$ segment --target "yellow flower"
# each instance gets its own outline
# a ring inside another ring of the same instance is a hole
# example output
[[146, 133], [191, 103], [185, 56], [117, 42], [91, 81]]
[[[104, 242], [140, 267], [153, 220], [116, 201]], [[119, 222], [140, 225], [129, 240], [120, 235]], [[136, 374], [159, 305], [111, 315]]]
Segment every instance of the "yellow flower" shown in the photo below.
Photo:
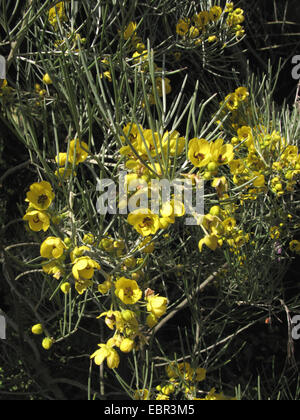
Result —
[[94, 361], [96, 365], [100, 366], [105, 360], [106, 358], [107, 366], [111, 369], [116, 369], [119, 365], [120, 360], [119, 356], [117, 352], [111, 345], [105, 344], [99, 344], [100, 349], [96, 350], [90, 357], [91, 359], [94, 358]]
[[233, 2], [229, 2], [227, 3], [226, 3], [225, 7], [224, 12], [229, 13], [227, 12], [232, 12], [232, 11], [234, 7], [234, 3]]
[[240, 87], [235, 90], [235, 94], [239, 102], [240, 101], [245, 101], [249, 95], [249, 92], [247, 88], [245, 87]]
[[82, 246], [80, 247], [75, 247], [72, 252], [71, 250], [70, 257], [72, 262], [76, 261], [74, 260], [76, 259], [82, 256], [83, 256], [84, 253], [90, 249], [86, 246]]
[[97, 318], [98, 319], [104, 316], [105, 316], [105, 322], [106, 326], [112, 330], [116, 327], [117, 330], [121, 332], [124, 330], [125, 324], [124, 320], [120, 311], [115, 311], [109, 310], [109, 311], [101, 313]]
[[160, 220], [161, 225], [163, 226], [175, 223], [175, 217], [181, 217], [185, 214], [185, 210], [184, 205], [181, 201], [175, 199], [171, 199], [173, 200], [163, 203], [161, 210], [161, 214], [162, 218]]
[[188, 158], [195, 167], [203, 167], [207, 165], [210, 161], [211, 157], [211, 147], [207, 140], [203, 139], [194, 138], [189, 141], [189, 143]]
[[165, 313], [167, 309], [167, 298], [152, 294], [146, 298], [147, 302], [147, 311], [152, 313], [156, 318], [158, 318], [162, 317]]
[[62, 22], [67, 20], [67, 16], [66, 15], [64, 1], [60, 1], [62, 2], [57, 3], [54, 7], [50, 8], [48, 18], [49, 22], [56, 30], [57, 26], [58, 19]]
[[223, 226], [219, 218], [209, 213], [208, 215], [203, 216], [202, 223], [203, 226], [207, 232], [212, 234], [217, 235], [223, 233]]
[[243, 15], [244, 14], [244, 10], [240, 8], [236, 8], [232, 13], [234, 21], [235, 24], [239, 24], [244, 22], [245, 19]]
[[63, 241], [59, 238], [50, 236], [42, 243], [40, 249], [40, 253], [43, 258], [52, 259], [56, 259], [60, 258], [63, 254], [63, 253], [66, 248], [66, 246]]
[[100, 75], [101, 80], [103, 77], [109, 81], [110, 82], [112, 82], [112, 77], [111, 72], [107, 70], [108, 71], [105, 71], [101, 74]]
[[148, 63], [148, 50], [145, 50], [141, 51], [135, 51], [132, 56], [133, 59], [135, 64], [143, 64], [144, 67], [146, 67]]
[[280, 159], [286, 161], [290, 163], [294, 163], [296, 162], [298, 157], [299, 157], [298, 152], [298, 147], [296, 146], [288, 145], [282, 154]]
[[225, 97], [226, 107], [227, 107], [229, 111], [233, 111], [237, 109], [239, 105], [238, 97], [237, 97], [236, 93], [231, 93]]
[[145, 45], [142, 41], [141, 37], [137, 36], [136, 32], [133, 36], [131, 41], [133, 46], [136, 51], [141, 52], [147, 49]]
[[207, 235], [199, 241], [199, 248], [200, 252], [202, 252], [202, 248], [204, 244], [209, 248], [214, 251], [216, 250], [219, 245], [219, 238], [215, 235]]
[[183, 151], [185, 146], [185, 138], [180, 136], [179, 132], [175, 130], [176, 131], [174, 131], [170, 133], [168, 131], [164, 133], [163, 137], [162, 138], [162, 148], [166, 157], [169, 153], [170, 156], [180, 155]]
[[88, 155], [88, 146], [85, 142], [81, 141], [80, 143], [78, 139], [73, 139], [70, 143], [69, 154], [68, 159], [70, 163], [75, 163], [75, 165], [79, 165], [78, 164], [83, 162], [87, 159]]
[[237, 130], [238, 138], [241, 141], [245, 141], [245, 145], [250, 149], [250, 148], [254, 148], [254, 141], [252, 132], [252, 128], [248, 126], [242, 126]]
[[176, 363], [174, 362], [172, 363], [166, 367], [166, 372], [169, 378], [176, 378], [181, 377], [186, 380], [189, 381], [193, 379], [193, 370], [188, 362]]
[[111, 288], [112, 284], [110, 280], [105, 280], [104, 282], [98, 285], [98, 291], [103, 294], [109, 293], [108, 292]]
[[28, 209], [26, 213], [23, 218], [23, 220], [28, 221], [30, 229], [33, 231], [38, 232], [42, 230], [45, 232], [49, 229], [50, 223], [50, 219], [47, 213], [38, 210], [32, 209]]
[[47, 263], [42, 265], [42, 268], [45, 273], [51, 275], [58, 280], [59, 280], [63, 273], [63, 269], [57, 261], [50, 261], [52, 262], [47, 262]]
[[223, 139], [219, 138], [212, 144], [211, 145], [211, 160], [219, 165], [222, 165], [227, 164], [232, 161], [234, 157], [233, 146], [232, 144], [223, 144]]
[[[71, 168], [59, 167], [61, 168], [57, 168], [59, 169], [55, 171], [55, 176], [59, 177], [57, 178], [62, 178], [62, 180], [66, 180], [66, 179], [70, 178], [73, 172]], [[76, 176], [76, 172], [74, 172], [75, 177]]]
[[89, 257], [87, 256], [83, 256], [78, 258], [77, 258], [72, 262], [73, 266], [72, 269], [72, 273], [74, 277], [77, 281], [83, 280], [90, 280], [94, 275], [94, 270], [96, 269], [100, 270], [100, 265]]
[[176, 26], [176, 33], [181, 36], [185, 36], [188, 32], [190, 23], [190, 19], [186, 18], [182, 18], [181, 20], [180, 18]]
[[159, 218], [158, 215], [154, 214], [148, 209], [138, 209], [130, 213], [127, 220], [129, 224], [133, 226], [137, 232], [144, 236], [154, 235], [160, 228]]
[[216, 21], [219, 20], [222, 14], [222, 8], [218, 6], [212, 6], [209, 11], [209, 16], [212, 21]]
[[33, 207], [37, 210], [44, 211], [42, 210], [47, 210], [51, 204], [55, 196], [55, 194], [53, 193], [51, 185], [47, 181], [43, 181], [39, 183], [35, 183], [30, 186], [30, 188], [29, 192], [27, 192], [25, 201], [29, 202], [31, 207]]
[[204, 29], [207, 24], [209, 23], [210, 17], [210, 13], [207, 11], [202, 11], [195, 15], [194, 15], [193, 19], [196, 26], [200, 29]]
[[128, 279], [124, 277], [121, 277], [116, 281], [115, 286], [115, 294], [123, 303], [128, 304], [134, 304], [139, 301], [142, 297], [142, 292], [139, 288], [138, 283], [134, 280]]
[[225, 233], [229, 233], [230, 234], [234, 229], [236, 225], [236, 220], [234, 218], [230, 217], [228, 218], [227, 218], [222, 222], [223, 228], [224, 226]]
[[295, 253], [300, 254], [300, 241], [296, 240], [292, 240], [289, 244], [289, 247], [292, 252], [297, 252]]
[[236, 37], [238, 38], [242, 38], [244, 36], [245, 32], [245, 31], [244, 29], [240, 29], [236, 31]]
[[64, 153], [60, 152], [55, 158], [56, 163], [60, 166], [66, 166], [67, 160], [67, 153]]
[[136, 23], [131, 21], [126, 28], [123, 34], [125, 40], [127, 40], [133, 36], [135, 35], [136, 31], [137, 24]]
[[106, 238], [101, 239], [99, 246], [99, 247], [107, 252], [112, 252], [114, 249], [114, 245], [113, 247], [114, 241], [113, 239], [109, 237], [104, 237]]
[[256, 178], [253, 182], [253, 186], [257, 188], [259, 187], [263, 187], [265, 184], [265, 177], [264, 175], [260, 173], [255, 171], [254, 173], [253, 171], [253, 176], [257, 177]]
[[33, 326], [31, 331], [33, 331], [31, 332], [35, 335], [39, 335], [43, 334], [43, 329], [42, 324], [37, 324]]

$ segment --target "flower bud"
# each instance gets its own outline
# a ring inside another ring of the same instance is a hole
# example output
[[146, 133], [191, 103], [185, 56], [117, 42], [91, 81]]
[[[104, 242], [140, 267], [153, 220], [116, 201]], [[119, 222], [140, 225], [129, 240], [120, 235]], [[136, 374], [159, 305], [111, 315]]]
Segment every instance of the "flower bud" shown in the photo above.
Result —
[[32, 333], [35, 335], [41, 335], [43, 333], [43, 329], [42, 324], [37, 324], [33, 326], [32, 329]]
[[216, 206], [211, 207], [209, 213], [214, 216], [218, 216], [220, 212], [220, 207], [216, 205]]
[[52, 338], [46, 337], [45, 337], [42, 342], [42, 347], [46, 350], [50, 350], [54, 343], [54, 340]]
[[148, 315], [146, 319], [146, 323], [149, 328], [153, 328], [153, 327], [158, 324], [156, 323], [158, 322], [157, 319], [153, 313], [152, 315], [152, 313]]
[[121, 343], [120, 346], [120, 350], [125, 353], [127, 353], [131, 352], [134, 346], [134, 340], [128, 338], [124, 338]]
[[130, 310], [125, 310], [121, 312], [121, 317], [122, 315], [123, 320], [129, 323], [135, 320], [136, 319], [135, 316], [134, 312]]
[[46, 73], [43, 77], [43, 82], [48, 85], [52, 84], [52, 81], [48, 73]]
[[70, 283], [66, 282], [62, 284], [60, 288], [61, 290], [64, 294], [68, 294], [71, 288], [71, 287]]

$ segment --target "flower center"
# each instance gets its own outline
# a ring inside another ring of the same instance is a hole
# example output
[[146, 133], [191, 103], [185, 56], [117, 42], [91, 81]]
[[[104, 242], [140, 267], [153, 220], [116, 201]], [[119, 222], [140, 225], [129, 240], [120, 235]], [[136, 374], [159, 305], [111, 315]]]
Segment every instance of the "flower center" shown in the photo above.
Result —
[[224, 156], [221, 154], [219, 154], [217, 161], [220, 163], [224, 162], [226, 160]]
[[130, 287], [126, 287], [128, 288], [125, 288], [124, 293], [127, 297], [131, 297], [133, 296], [133, 292], [131, 288]]
[[194, 153], [195, 160], [196, 158], [198, 161], [202, 161], [205, 157], [206, 156], [202, 153]]
[[149, 217], [147, 217], [143, 219], [143, 223], [139, 226], [142, 228], [149, 227], [151, 227], [152, 223], [152, 219]]
[[37, 201], [38, 203], [39, 204], [43, 206], [44, 206], [48, 198], [47, 195], [43, 194], [39, 196]]
[[36, 214], [33, 218], [33, 222], [35, 223], [39, 223], [40, 221], [38, 214], [37, 216]]

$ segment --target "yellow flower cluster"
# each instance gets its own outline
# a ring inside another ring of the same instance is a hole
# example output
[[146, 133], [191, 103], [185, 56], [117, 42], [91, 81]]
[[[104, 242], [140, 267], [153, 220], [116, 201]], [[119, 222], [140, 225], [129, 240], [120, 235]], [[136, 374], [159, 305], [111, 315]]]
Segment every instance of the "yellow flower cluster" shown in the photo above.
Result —
[[[89, 153], [88, 146], [84, 141], [80, 142], [77, 138], [70, 141], [68, 153], [59, 153], [55, 159], [57, 164], [59, 168], [55, 173], [55, 175], [61, 177], [59, 178], [65, 179], [71, 176], [73, 170], [73, 166], [78, 165], [83, 162], [87, 159]], [[76, 171], [75, 174], [76, 176]]]
[[146, 47], [142, 40], [142, 39], [137, 33], [137, 26], [136, 22], [131, 21], [125, 29], [123, 33], [124, 40], [126, 41], [130, 40], [131, 46], [136, 52], [141, 53], [147, 53]]
[[242, 25], [245, 19], [244, 17], [244, 13], [243, 9], [239, 8], [234, 9], [234, 6], [232, 2], [227, 4], [225, 10], [228, 14], [226, 21], [226, 23], [234, 32], [235, 30], [236, 37], [239, 38], [243, 37], [245, 33], [245, 31]]
[[55, 196], [55, 195], [49, 182], [45, 181], [34, 183], [30, 186], [30, 190], [27, 192], [25, 201], [29, 203], [29, 205], [23, 218], [23, 220], [28, 221], [29, 227], [32, 231], [37, 232], [42, 230], [45, 232], [49, 229], [50, 225], [50, 215], [48, 210]]
[[[129, 200], [137, 202], [140, 200], [142, 195], [147, 195], [156, 194], [151, 189], [150, 184], [152, 179], [160, 179], [164, 173], [166, 173], [170, 164], [170, 160], [179, 156], [183, 153], [185, 146], [185, 138], [180, 136], [179, 131], [167, 132], [161, 134], [150, 129], [144, 129], [141, 125], [134, 124], [127, 124], [123, 129], [124, 136], [120, 137], [123, 143], [128, 143], [120, 149], [120, 154], [126, 158], [125, 167], [131, 172], [127, 174], [125, 181], [129, 192], [133, 192]], [[130, 213], [128, 217], [128, 223], [133, 226], [140, 235], [147, 237], [154, 234], [160, 229], [165, 229], [171, 224], [175, 224], [175, 217], [182, 217], [185, 213], [184, 205], [174, 198], [166, 203], [161, 203], [160, 214], [155, 214], [148, 208], [139, 208]], [[122, 208], [122, 201], [118, 204]], [[141, 158], [145, 163], [141, 163]]]
[[253, 179], [252, 188], [248, 188], [247, 193], [244, 198], [250, 198], [255, 199], [258, 194], [266, 191], [267, 187], [275, 196], [280, 197], [286, 192], [293, 192], [296, 185], [297, 178], [300, 173], [300, 159], [298, 146], [288, 145], [286, 139], [276, 130], [269, 131], [267, 127], [261, 125], [253, 127], [247, 126], [243, 126], [237, 129], [237, 135], [232, 138], [231, 142], [234, 146], [241, 157], [233, 161], [229, 164], [233, 182], [237, 185], [242, 185]]
[[218, 169], [221, 165], [228, 165], [232, 161], [234, 157], [234, 153], [232, 144], [224, 144], [224, 140], [221, 138], [219, 138], [215, 141], [210, 143], [205, 139], [194, 138], [189, 141], [188, 157], [191, 162], [195, 167], [200, 168], [205, 171], [203, 174], [203, 178], [207, 180], [217, 175]]
[[[70, 259], [72, 267], [72, 274], [75, 281], [75, 288], [80, 295], [89, 287], [93, 284], [92, 279], [95, 269], [100, 270], [100, 265], [89, 257], [82, 255], [87, 251], [89, 251], [89, 247], [85, 246], [77, 247], [70, 247], [71, 243], [70, 238], [65, 238], [64, 242], [61, 238], [54, 236], [48, 236], [42, 243], [40, 247], [40, 253], [41, 257], [47, 259], [42, 264], [43, 271], [59, 280], [65, 272], [67, 267], [65, 263], [67, 256], [65, 251], [70, 251]], [[32, 184], [26, 195], [25, 201], [30, 204], [22, 220], [28, 221], [29, 228], [35, 232], [38, 232], [42, 230], [46, 232], [49, 228], [51, 215], [49, 212], [49, 208], [55, 196], [50, 183], [46, 181]], [[68, 293], [70, 286], [69, 282], [64, 282], [61, 286], [62, 293]], [[86, 243], [93, 241], [92, 235], [85, 235], [84, 239]]]
[[[83, 294], [87, 289], [93, 285], [93, 278], [95, 270], [100, 270], [100, 265], [90, 257], [83, 254], [90, 249], [86, 246], [76, 247], [75, 248], [69, 247], [67, 238], [63, 241], [59, 238], [50, 236], [45, 239], [41, 245], [40, 250], [41, 257], [48, 259], [48, 261], [44, 262], [42, 266], [44, 272], [59, 280], [63, 274], [64, 275], [66, 271], [71, 272], [74, 280], [76, 290], [79, 295]], [[66, 294], [69, 292], [71, 286], [69, 282], [63, 282], [61, 285], [61, 291]], [[70, 271], [69, 264], [64, 263], [68, 257], [67, 253], [69, 253], [69, 257], [72, 267]], [[68, 273], [66, 277], [71, 276]]]
[[229, 246], [230, 251], [238, 255], [240, 254], [240, 248], [249, 241], [249, 234], [246, 233], [238, 227], [236, 219], [233, 217], [231, 212], [235, 210], [231, 205], [231, 209], [223, 209], [219, 206], [213, 206], [208, 214], [203, 217], [201, 225], [205, 233], [205, 237], [199, 241], [199, 249], [201, 253], [204, 244], [209, 248], [214, 251], [219, 247], [220, 247], [226, 242]]
[[105, 323], [110, 330], [115, 330], [114, 335], [108, 340], [106, 344], [99, 344], [100, 349], [95, 351], [91, 356], [97, 365], [102, 364], [106, 358], [108, 368], [114, 369], [118, 367], [120, 359], [118, 353], [113, 347], [118, 347], [121, 352], [126, 353], [130, 353], [134, 348], [137, 349], [145, 344], [146, 340], [142, 330], [141, 312], [134, 305], [139, 302], [146, 307], [149, 314], [146, 320], [147, 327], [151, 328], [157, 323], [157, 319], [164, 315], [167, 309], [167, 299], [156, 294], [151, 290], [145, 291], [146, 303], [141, 302], [142, 296], [142, 291], [135, 280], [124, 277], [120, 277], [113, 283], [114, 293], [115, 295], [123, 305], [129, 305], [133, 306], [133, 310], [126, 309], [116, 310], [111, 310], [101, 313], [98, 318], [105, 317]]
[[[198, 383], [205, 381], [207, 372], [204, 368], [200, 367], [194, 368], [187, 362], [171, 362], [166, 368], [166, 373], [169, 378], [154, 389], [158, 392], [155, 397], [156, 400], [169, 400], [172, 395], [176, 398], [177, 394], [184, 394], [188, 399], [199, 400], [235, 400], [235, 398], [227, 397], [223, 393], [217, 394], [215, 388], [213, 388], [208, 392], [206, 394], [204, 398], [200, 398], [194, 397], [199, 393], [204, 393], [204, 391], [198, 389]], [[144, 399], [148, 399], [150, 394], [150, 390], [144, 390]]]
[[206, 40], [210, 43], [218, 41], [218, 37], [216, 34], [212, 34], [218, 22], [223, 22], [224, 19], [227, 28], [235, 33], [236, 38], [241, 38], [245, 32], [241, 24], [244, 22], [243, 10], [239, 8], [234, 9], [233, 3], [227, 3], [224, 11], [220, 6], [216, 5], [212, 6], [209, 10], [203, 10], [198, 13], [194, 14], [192, 18], [184, 17], [180, 18], [176, 26], [176, 32], [179, 36], [195, 45], [199, 45]]
[[[230, 116], [230, 121], [233, 128], [237, 128], [245, 123], [245, 114], [249, 114], [250, 110], [247, 106], [248, 104], [248, 100], [249, 92], [247, 88], [243, 86], [239, 86], [235, 91], [228, 94], [225, 98], [220, 104], [221, 108], [223, 105], [223, 111], [218, 115], [222, 118], [229, 114]], [[220, 125], [220, 120], [216, 122]]]

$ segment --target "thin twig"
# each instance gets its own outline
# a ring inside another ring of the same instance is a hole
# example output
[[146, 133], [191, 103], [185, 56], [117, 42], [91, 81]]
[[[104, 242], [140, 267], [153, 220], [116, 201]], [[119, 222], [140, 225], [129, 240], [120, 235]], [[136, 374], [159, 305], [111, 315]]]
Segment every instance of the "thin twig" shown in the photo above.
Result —
[[200, 292], [210, 283], [211, 283], [220, 272], [227, 267], [227, 263], [226, 263], [221, 267], [216, 271], [216, 272], [211, 275], [202, 283], [195, 289], [194, 293], [190, 297], [186, 298], [179, 304], [165, 317], [157, 324], [152, 333], [155, 334], [171, 319], [181, 310], [185, 307], [192, 298]]
[[[241, 328], [234, 333], [215, 343], [190, 355], [185, 356], [181, 358], [176, 359], [176, 362], [180, 362], [197, 355], [200, 354], [205, 353], [211, 350], [213, 350], [218, 346], [227, 342], [235, 337], [255, 324], [258, 321], [254, 321]], [[169, 364], [171, 362], [162, 362], [164, 363], [155, 364], [155, 367], [159, 367], [164, 366]], [[158, 360], [161, 358], [159, 357], [155, 358], [154, 359]]]
[[7, 177], [20, 170], [27, 167], [31, 162], [31, 160], [28, 160], [24, 162], [7, 170], [0, 178], [0, 187], [2, 187], [2, 184], [3, 182]]

